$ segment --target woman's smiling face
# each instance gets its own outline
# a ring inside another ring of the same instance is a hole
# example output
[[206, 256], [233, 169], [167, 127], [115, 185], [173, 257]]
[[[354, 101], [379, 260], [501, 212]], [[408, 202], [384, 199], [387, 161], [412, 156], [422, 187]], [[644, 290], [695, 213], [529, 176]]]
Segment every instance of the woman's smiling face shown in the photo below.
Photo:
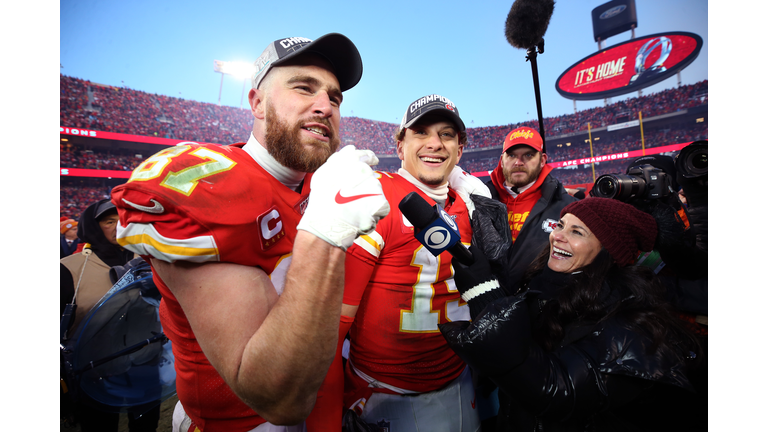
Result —
[[549, 238], [550, 248], [548, 266], [551, 270], [562, 273], [573, 273], [592, 263], [602, 248], [601, 243], [588, 227], [578, 218], [571, 213], [567, 213], [561, 218], [556, 227], [550, 234]]

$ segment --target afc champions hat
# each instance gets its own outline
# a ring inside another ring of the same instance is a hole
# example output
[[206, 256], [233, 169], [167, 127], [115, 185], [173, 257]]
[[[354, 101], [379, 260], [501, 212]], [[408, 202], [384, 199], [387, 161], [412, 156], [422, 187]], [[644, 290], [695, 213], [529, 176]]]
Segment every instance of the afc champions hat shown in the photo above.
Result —
[[254, 63], [255, 71], [252, 77], [252, 88], [257, 88], [263, 79], [272, 68], [300, 55], [308, 53], [314, 53], [326, 59], [332, 66], [339, 83], [341, 91], [345, 91], [355, 86], [359, 81], [362, 75], [363, 69], [361, 57], [355, 45], [346, 36], [336, 33], [330, 33], [313, 40], [301, 37], [291, 37], [274, 41], [266, 48]]
[[464, 123], [460, 117], [458, 109], [455, 104], [448, 99], [440, 95], [432, 94], [418, 99], [409, 105], [404, 115], [400, 125], [400, 129], [407, 128], [411, 126], [427, 113], [438, 113], [450, 118], [457, 126], [460, 130], [460, 132], [464, 132], [466, 128]]
[[513, 130], [506, 136], [503, 148], [503, 152], [505, 152], [514, 146], [522, 144], [527, 145], [535, 149], [536, 151], [541, 152], [543, 145], [543, 141], [541, 136], [536, 130], [529, 127], [521, 127]]

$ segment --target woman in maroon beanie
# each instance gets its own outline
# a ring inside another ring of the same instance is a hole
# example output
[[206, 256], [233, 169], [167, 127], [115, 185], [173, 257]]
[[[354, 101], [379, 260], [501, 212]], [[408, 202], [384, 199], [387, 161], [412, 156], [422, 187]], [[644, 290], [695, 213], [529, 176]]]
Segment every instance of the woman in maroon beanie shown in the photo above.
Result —
[[441, 325], [440, 329], [454, 351], [478, 373], [488, 377], [500, 388], [496, 431], [621, 431], [706, 430], [706, 411], [696, 412], [693, 389], [686, 375], [698, 349], [695, 339], [664, 299], [664, 289], [650, 268], [633, 265], [641, 251], [652, 251], [657, 235], [657, 224], [653, 217], [625, 203], [611, 199], [590, 197], [570, 204], [561, 211], [560, 220], [549, 238], [549, 244], [529, 267], [517, 295], [504, 297], [486, 259], [479, 247], [470, 247], [476, 262], [470, 268], [454, 263], [456, 286], [470, 306], [472, 322], [455, 322]]

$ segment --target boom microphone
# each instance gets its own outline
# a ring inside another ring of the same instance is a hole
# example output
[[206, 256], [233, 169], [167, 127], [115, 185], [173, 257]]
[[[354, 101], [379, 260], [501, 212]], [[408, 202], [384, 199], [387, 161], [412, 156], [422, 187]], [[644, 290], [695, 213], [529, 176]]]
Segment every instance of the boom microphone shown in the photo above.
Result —
[[466, 266], [472, 265], [474, 258], [467, 248], [461, 243], [457, 225], [455, 223], [439, 204], [431, 207], [417, 192], [410, 192], [398, 205], [401, 212], [414, 225], [414, 237], [435, 256], [447, 250], [455, 259]]
[[508, 15], [505, 26], [505, 35], [508, 42], [514, 47], [527, 50], [536, 46], [541, 42], [549, 24], [554, 8], [554, 0], [516, 0], [513, 4]]
[[546, 136], [543, 117], [536, 55], [544, 52], [544, 42], [543, 38], [554, 10], [554, 0], [516, 0], [513, 4], [508, 15], [505, 26], [505, 35], [508, 41], [513, 47], [525, 49], [527, 54], [526, 58], [531, 64], [539, 125], [539, 132], [542, 138], [542, 153], [546, 153]]

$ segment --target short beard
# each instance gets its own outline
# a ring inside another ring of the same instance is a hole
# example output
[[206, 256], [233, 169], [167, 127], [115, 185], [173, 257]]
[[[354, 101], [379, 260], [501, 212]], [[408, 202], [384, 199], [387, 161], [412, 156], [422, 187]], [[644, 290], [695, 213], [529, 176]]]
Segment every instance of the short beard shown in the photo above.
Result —
[[512, 187], [519, 188], [527, 185], [537, 180], [543, 168], [537, 165], [533, 172], [532, 172], [526, 177], [522, 180], [512, 182], [512, 172], [510, 172], [503, 168], [503, 173], [506, 183]]
[[327, 126], [330, 140], [329, 145], [327, 146], [310, 143], [311, 149], [307, 149], [302, 142], [301, 132], [303, 121], [298, 122], [292, 127], [278, 117], [273, 106], [267, 101], [266, 110], [266, 122], [265, 145], [269, 154], [284, 166], [302, 172], [310, 173], [316, 171], [338, 148], [340, 141], [333, 131], [328, 119], [316, 117], [305, 121], [321, 123]]

